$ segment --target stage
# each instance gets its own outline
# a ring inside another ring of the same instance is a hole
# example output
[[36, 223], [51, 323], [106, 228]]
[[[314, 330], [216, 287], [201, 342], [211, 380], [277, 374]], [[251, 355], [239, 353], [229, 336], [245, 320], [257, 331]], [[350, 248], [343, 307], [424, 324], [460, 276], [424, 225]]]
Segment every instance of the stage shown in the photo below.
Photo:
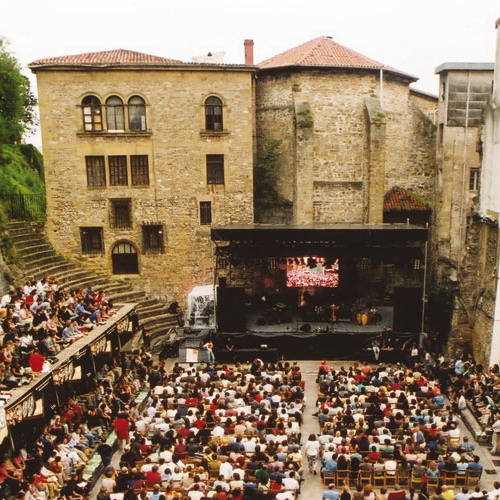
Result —
[[425, 315], [424, 305], [427, 228], [405, 224], [307, 224], [301, 225], [232, 224], [211, 228], [211, 236], [216, 246], [216, 260], [214, 284], [189, 292], [185, 333], [185, 348], [197, 351], [197, 359], [203, 361], [205, 352], [201, 348], [206, 339], [213, 340], [216, 359], [227, 361], [242, 361], [256, 356], [271, 359], [374, 359], [374, 347], [381, 350], [381, 360], [391, 361], [403, 358], [414, 344], [418, 343]]
[[335, 333], [351, 335], [371, 335], [384, 332], [384, 328], [393, 328], [393, 307], [380, 307], [377, 309], [380, 319], [375, 323], [369, 323], [365, 325], [358, 325], [348, 318], [338, 320], [334, 322], [330, 321], [310, 321], [304, 321], [301, 315], [297, 312], [290, 313], [287, 318], [292, 321], [272, 324], [259, 324], [259, 319], [264, 318], [263, 312], [251, 311], [246, 314], [246, 333], [276, 333], [283, 335], [294, 333], [307, 333], [307, 331], [315, 333]]
[[280, 360], [321, 359], [325, 357], [331, 359], [354, 359], [374, 361], [373, 346], [381, 348], [380, 361], [393, 362], [404, 359], [413, 345], [419, 343], [419, 332], [404, 332], [396, 333], [384, 329], [392, 318], [392, 308], [381, 308], [382, 321], [375, 325], [359, 325], [342, 322], [335, 323], [315, 322], [311, 324], [311, 331], [306, 332], [298, 330], [303, 323], [258, 326], [256, 331], [232, 332], [218, 332], [214, 329], [197, 330], [185, 329], [179, 358], [185, 362], [186, 349], [198, 349], [198, 360], [202, 362], [207, 361], [206, 351], [201, 348], [208, 339], [213, 340], [215, 357], [222, 362], [250, 361], [257, 357], [270, 361]]

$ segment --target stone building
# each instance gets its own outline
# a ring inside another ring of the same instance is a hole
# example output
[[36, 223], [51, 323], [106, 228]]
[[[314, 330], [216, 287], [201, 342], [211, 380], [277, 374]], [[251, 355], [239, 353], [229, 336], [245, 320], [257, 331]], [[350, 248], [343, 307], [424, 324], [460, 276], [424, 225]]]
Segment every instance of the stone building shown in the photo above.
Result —
[[482, 276], [480, 283], [484, 284], [478, 304], [478, 313], [483, 318], [473, 324], [476, 350], [489, 365], [500, 362], [500, 254], [499, 233], [500, 211], [500, 17], [496, 22], [497, 34], [495, 68], [492, 94], [485, 111], [485, 128], [483, 138], [483, 160], [481, 178], [480, 210], [476, 218], [481, 230], [481, 249], [478, 268]]
[[395, 186], [409, 190], [429, 201], [433, 202], [435, 175], [435, 127], [433, 120], [437, 105], [435, 97], [413, 90], [410, 86], [417, 78], [373, 60], [335, 42], [329, 37], [319, 37], [271, 58], [259, 64], [256, 101], [258, 150], [263, 151], [271, 140], [281, 140], [281, 156], [278, 163], [278, 193], [293, 204], [293, 223], [383, 223], [384, 195]]
[[[452, 332], [454, 341], [457, 337], [471, 345], [475, 358], [484, 364], [489, 366], [500, 361], [500, 320], [499, 281], [500, 257], [499, 232], [498, 228], [500, 217], [500, 75], [500, 19], [496, 21], [497, 37], [496, 60], [494, 65], [488, 65], [482, 75], [482, 83], [476, 91], [476, 101], [481, 97], [480, 129], [476, 125], [466, 147], [457, 140], [462, 150], [462, 162], [457, 161], [459, 167], [472, 156], [474, 161], [468, 165], [479, 171], [464, 172], [469, 176], [465, 184], [474, 189], [475, 198], [468, 206], [467, 196], [464, 201], [466, 212], [462, 214], [463, 241], [458, 241], [456, 245], [462, 245], [462, 261], [457, 261], [458, 273], [457, 302]], [[479, 77], [464, 76], [463, 71], [459, 82], [463, 91], [464, 83], [468, 82], [468, 87], [474, 87], [473, 82], [478, 82]], [[467, 124], [464, 119], [468, 112], [462, 103], [461, 110], [461, 125], [464, 130]], [[456, 131], [456, 135], [463, 138], [472, 131], [468, 130]], [[479, 144], [479, 148], [474, 148], [476, 138]]]
[[210, 235], [210, 224], [253, 221], [254, 105], [254, 67], [248, 65], [192, 64], [125, 50], [110, 51], [44, 59], [33, 62], [30, 67], [37, 77], [48, 205], [47, 229], [50, 240], [64, 256], [78, 256], [83, 265], [129, 278], [154, 294], [182, 301], [193, 285], [211, 283], [213, 262]]
[[[435, 97], [409, 87], [417, 78], [368, 58], [334, 42], [330, 37], [321, 37], [253, 66], [252, 41], [245, 41], [245, 65], [189, 63], [123, 50], [42, 59], [29, 65], [37, 76], [48, 199], [48, 236], [62, 254], [75, 255], [87, 266], [127, 277], [154, 294], [182, 301], [192, 286], [213, 282], [214, 248], [210, 240], [210, 227], [254, 222], [253, 172], [256, 154], [265, 151], [270, 141], [280, 141], [277, 175], [277, 193], [292, 209], [280, 215], [279, 222], [301, 224], [323, 223], [379, 224], [385, 221], [416, 222], [432, 221], [435, 175]], [[256, 213], [256, 222], [276, 221], [276, 213]], [[414, 199], [409, 205], [401, 202], [407, 197]], [[414, 263], [404, 261], [405, 270]]]
[[[486, 304], [487, 298], [484, 293], [477, 260], [480, 244], [476, 218], [481, 184], [481, 138], [484, 121], [483, 113], [490, 97], [494, 65], [489, 63], [445, 63], [435, 68], [439, 78], [439, 89], [437, 155], [438, 169], [436, 187], [435, 247], [433, 254], [434, 281], [444, 293], [449, 294], [453, 301], [449, 347], [451, 351], [469, 349], [471, 342], [487, 350], [483, 336], [472, 335], [475, 328], [486, 318], [479, 313], [478, 304]], [[476, 356], [484, 361], [485, 355], [474, 348]]]

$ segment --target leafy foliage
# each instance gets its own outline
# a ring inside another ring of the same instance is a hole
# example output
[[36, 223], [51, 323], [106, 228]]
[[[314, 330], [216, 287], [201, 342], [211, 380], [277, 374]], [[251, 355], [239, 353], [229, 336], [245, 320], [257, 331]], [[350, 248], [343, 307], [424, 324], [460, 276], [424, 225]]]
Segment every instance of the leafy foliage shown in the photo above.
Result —
[[46, 192], [42, 176], [43, 174], [43, 164], [41, 160], [41, 155], [33, 145], [26, 149], [26, 145], [4, 144], [0, 146], [0, 194], [37, 194], [42, 195]]
[[281, 154], [279, 150], [282, 141], [278, 140], [268, 141], [263, 152], [259, 155], [254, 174], [254, 197], [256, 209], [262, 209], [279, 208], [289, 206], [290, 202], [279, 195], [276, 188], [276, 166]]
[[30, 89], [29, 79], [21, 73], [21, 68], [16, 58], [7, 51], [5, 40], [0, 39], [0, 144], [11, 144], [20, 142], [22, 136], [25, 132], [29, 132], [36, 123], [34, 108], [36, 104], [36, 100]]

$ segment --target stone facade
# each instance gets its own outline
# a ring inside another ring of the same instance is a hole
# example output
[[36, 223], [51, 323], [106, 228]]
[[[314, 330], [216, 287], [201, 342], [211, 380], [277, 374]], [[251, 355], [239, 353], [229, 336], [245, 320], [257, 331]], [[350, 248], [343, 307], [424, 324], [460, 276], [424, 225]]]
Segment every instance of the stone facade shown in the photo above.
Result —
[[383, 222], [383, 195], [392, 187], [397, 185], [411, 190], [432, 202], [434, 194], [435, 170], [435, 126], [429, 117], [436, 102], [432, 97], [410, 92], [409, 84], [411, 79], [388, 74], [384, 75], [383, 94], [381, 99], [379, 72], [345, 69], [272, 68], [260, 71], [257, 83], [257, 151], [264, 151], [269, 141], [282, 140], [278, 165], [278, 190], [281, 196], [293, 203], [293, 223], [327, 222], [332, 223]]
[[[187, 292], [195, 285], [210, 283], [213, 278], [213, 252], [210, 237], [210, 225], [200, 225], [199, 202], [210, 201], [212, 205], [212, 223], [253, 222], [254, 104], [253, 67], [185, 66], [165, 68], [98, 69], [36, 68], [48, 199], [48, 236], [58, 251], [67, 256], [80, 255], [81, 263], [98, 270], [112, 271], [112, 251], [118, 241], [132, 242], [138, 254], [139, 274], [125, 275], [129, 280], [136, 281], [153, 295], [184, 301]], [[110, 95], [118, 96], [126, 103], [130, 96], [139, 95], [146, 101], [147, 130], [136, 132], [95, 132], [83, 130], [81, 99], [88, 95], [97, 96], [103, 104]], [[211, 95], [217, 96], [223, 101], [224, 130], [215, 132], [205, 130], [204, 101]], [[80, 227], [103, 227], [104, 253], [96, 255], [82, 255]], [[106, 164], [106, 185], [101, 187], [87, 187], [86, 156], [104, 156]], [[114, 229], [111, 223], [112, 199], [130, 199], [132, 222], [130, 229]], [[163, 225], [164, 253], [150, 254], [144, 251], [142, 225]], [[149, 167], [149, 186], [131, 186], [130, 155], [147, 155]], [[128, 185], [110, 186], [109, 157], [114, 155], [127, 156]], [[206, 158], [209, 154], [224, 155], [224, 184], [207, 184]]]
[[444, 63], [435, 70], [440, 76], [440, 90], [438, 112], [438, 131], [437, 152], [438, 172], [436, 190], [436, 245], [433, 249], [433, 281], [448, 288], [455, 296], [448, 349], [457, 352], [471, 349], [478, 360], [487, 364], [491, 345], [489, 332], [492, 319], [492, 288], [491, 278], [495, 265], [490, 254], [496, 252], [496, 243], [491, 242], [492, 228], [485, 227], [473, 216], [479, 209], [480, 182], [482, 158], [481, 142], [484, 110], [490, 97], [493, 72], [493, 64]]
[[[212, 202], [212, 225], [253, 222], [253, 171], [256, 153], [265, 151], [269, 141], [281, 140], [277, 177], [277, 192], [292, 204], [271, 215], [281, 223], [383, 223], [384, 194], [395, 186], [408, 189], [429, 201], [433, 208], [435, 173], [435, 129], [433, 118], [437, 99], [409, 88], [415, 78], [391, 69], [381, 72], [376, 64], [371, 70], [347, 67], [256, 68], [252, 66], [151, 62], [141, 65], [102, 65], [90, 63], [75, 67], [78, 55], [31, 65], [37, 75], [48, 194], [48, 235], [57, 250], [68, 256], [77, 254], [84, 265], [109, 272], [120, 241], [132, 245], [138, 256], [138, 273], [125, 275], [153, 294], [181, 302], [193, 286], [212, 282], [214, 263], [209, 224], [200, 224], [200, 202]], [[131, 96], [139, 96], [146, 102], [147, 128], [140, 131], [84, 131], [83, 100], [92, 95], [103, 103], [111, 96], [117, 96], [126, 104]], [[218, 97], [223, 103], [224, 129], [213, 133], [205, 129], [205, 100], [212, 95]], [[105, 158], [106, 186], [88, 186], [86, 157]], [[103, 251], [92, 255], [82, 249], [81, 228], [103, 228]], [[210, 185], [207, 181], [206, 155], [224, 155], [224, 183]], [[149, 185], [131, 185], [131, 156], [148, 157]], [[147, 253], [143, 237], [143, 226], [162, 226], [163, 253]], [[126, 156], [128, 179], [122, 186], [110, 185], [110, 157]], [[131, 228], [115, 229], [115, 200], [127, 200], [132, 216]], [[377, 275], [391, 282], [381, 289], [384, 296], [398, 280], [385, 268]], [[255, 221], [270, 222], [256, 213]]]

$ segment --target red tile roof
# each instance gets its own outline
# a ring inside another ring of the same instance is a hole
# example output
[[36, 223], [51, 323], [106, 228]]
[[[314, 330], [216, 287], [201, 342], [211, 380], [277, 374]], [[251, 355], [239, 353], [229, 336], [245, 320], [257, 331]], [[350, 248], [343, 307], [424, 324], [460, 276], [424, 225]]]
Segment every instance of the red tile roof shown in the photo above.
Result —
[[155, 56], [133, 51], [121, 49], [114, 50], [63, 56], [41, 59], [28, 64], [31, 67], [50, 65], [71, 66], [106, 66], [111, 65], [140, 66], [159, 65], [182, 64], [182, 61]]
[[429, 203], [421, 197], [405, 189], [395, 186], [386, 193], [384, 197], [384, 211], [430, 211], [431, 209]]
[[321, 36], [268, 59], [258, 64], [259, 68], [264, 69], [291, 66], [319, 66], [332, 67], [355, 68], [383, 69], [416, 79], [412, 76], [371, 59], [355, 51], [333, 41], [332, 37], [326, 36]]

